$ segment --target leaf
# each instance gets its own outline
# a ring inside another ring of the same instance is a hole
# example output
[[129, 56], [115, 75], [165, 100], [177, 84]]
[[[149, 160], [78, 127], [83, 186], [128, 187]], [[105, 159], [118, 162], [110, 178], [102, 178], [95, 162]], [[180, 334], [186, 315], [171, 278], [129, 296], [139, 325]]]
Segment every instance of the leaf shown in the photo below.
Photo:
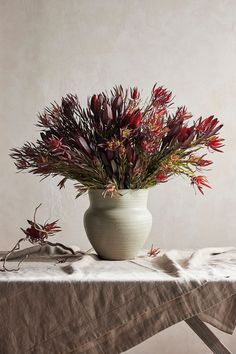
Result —
[[116, 174], [118, 170], [116, 162], [113, 160], [111, 162], [111, 166], [114, 174]]
[[85, 152], [86, 152], [90, 155], [91, 154], [91, 150], [86, 141], [82, 136], [78, 136], [76, 140]]

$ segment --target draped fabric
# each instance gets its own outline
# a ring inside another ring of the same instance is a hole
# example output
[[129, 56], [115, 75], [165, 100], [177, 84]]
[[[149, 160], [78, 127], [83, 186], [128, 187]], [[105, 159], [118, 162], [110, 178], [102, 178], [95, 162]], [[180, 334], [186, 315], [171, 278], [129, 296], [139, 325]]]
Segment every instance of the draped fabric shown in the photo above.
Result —
[[227, 333], [233, 333], [236, 323], [236, 248], [211, 248], [194, 251], [163, 251], [156, 257], [148, 257], [144, 252], [133, 261], [102, 261], [94, 254], [82, 256], [79, 252], [75, 257], [68, 258], [64, 264], [59, 262], [65, 256], [57, 249], [53, 250], [48, 247], [41, 249], [36, 246], [27, 251], [16, 252], [8, 263], [8, 267], [16, 267], [17, 259], [29, 251], [30, 255], [17, 272], [0, 272], [0, 353], [9, 354], [43, 354], [47, 353], [54, 354], [111, 354], [122, 353], [160, 331], [181, 321], [197, 315], [204, 321]]

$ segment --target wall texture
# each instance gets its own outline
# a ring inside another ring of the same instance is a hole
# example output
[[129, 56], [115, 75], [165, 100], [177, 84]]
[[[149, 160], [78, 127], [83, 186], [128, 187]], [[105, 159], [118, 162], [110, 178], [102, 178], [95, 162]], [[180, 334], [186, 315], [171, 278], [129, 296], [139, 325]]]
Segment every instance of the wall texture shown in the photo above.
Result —
[[[236, 140], [233, 136], [235, 127], [236, 57], [236, 2], [232, 0], [62, 0], [0, 0], [0, 120], [1, 124], [0, 153], [0, 249], [6, 249], [20, 236], [19, 228], [31, 214], [36, 205], [42, 202], [44, 206], [40, 213], [40, 217], [60, 218], [63, 229], [60, 239], [69, 244], [78, 244], [83, 248], [89, 247], [82, 225], [83, 213], [88, 204], [87, 196], [74, 201], [75, 193], [70, 183], [65, 190], [57, 192], [56, 180], [45, 180], [39, 184], [39, 178], [25, 174], [16, 174], [14, 166], [8, 155], [11, 147], [20, 146], [27, 140], [35, 139], [38, 133], [35, 124], [37, 112], [50, 102], [69, 92], [78, 94], [82, 101], [89, 95], [109, 88], [116, 83], [140, 86], [146, 96], [156, 81], [173, 90], [176, 96], [176, 105], [186, 104], [195, 117], [214, 113], [224, 121], [225, 125], [223, 133], [226, 139], [225, 153], [213, 157], [215, 165], [208, 175], [214, 190], [207, 191], [205, 196], [195, 195], [188, 182], [180, 178], [153, 190], [150, 196], [149, 206], [154, 218], [153, 229], [147, 247], [152, 243], [163, 248], [196, 248], [210, 246], [236, 245], [235, 235], [236, 231], [235, 217], [236, 195], [235, 173], [236, 167], [235, 151]], [[146, 353], [204, 354], [209, 353], [184, 324], [180, 324], [152, 338], [129, 352], [137, 354]], [[231, 349], [236, 348], [236, 337], [220, 335]]]

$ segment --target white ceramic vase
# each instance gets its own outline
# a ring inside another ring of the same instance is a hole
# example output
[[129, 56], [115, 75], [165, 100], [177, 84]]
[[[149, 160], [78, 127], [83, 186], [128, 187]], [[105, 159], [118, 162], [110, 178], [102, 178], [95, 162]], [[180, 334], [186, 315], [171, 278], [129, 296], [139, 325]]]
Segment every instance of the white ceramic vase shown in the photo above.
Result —
[[119, 191], [118, 195], [112, 198], [110, 196], [102, 197], [102, 190], [91, 190], [89, 193], [90, 205], [84, 216], [84, 225], [89, 240], [95, 250], [101, 258], [109, 260], [119, 260], [134, 259], [138, 252], [144, 244], [150, 232], [152, 224], [152, 216], [147, 208], [148, 190], [144, 189], [138, 190], [127, 189]]

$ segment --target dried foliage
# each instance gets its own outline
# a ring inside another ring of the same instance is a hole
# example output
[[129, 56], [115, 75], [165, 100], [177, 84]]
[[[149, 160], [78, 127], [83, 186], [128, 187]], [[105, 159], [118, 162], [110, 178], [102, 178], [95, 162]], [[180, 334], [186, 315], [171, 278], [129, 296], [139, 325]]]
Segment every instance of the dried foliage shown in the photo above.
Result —
[[197, 174], [213, 162], [205, 159], [205, 154], [199, 154], [199, 150], [206, 148], [210, 151], [220, 151], [224, 140], [217, 135], [222, 126], [214, 116], [191, 121], [192, 116], [185, 107], [179, 107], [174, 112], [172, 108], [172, 93], [166, 89], [155, 85], [152, 90], [150, 98], [143, 104], [140, 98], [140, 91], [136, 88], [124, 90], [122, 86], [115, 86], [109, 95], [103, 92], [88, 99], [87, 108], [82, 108], [76, 95], [70, 94], [63, 98], [60, 105], [55, 102], [45, 109], [44, 113], [39, 115], [37, 125], [41, 130], [41, 138], [34, 143], [28, 142], [21, 147], [12, 149], [11, 155], [19, 171], [27, 170], [28, 172], [46, 177], [59, 175], [63, 177], [58, 185], [61, 189], [69, 178], [74, 181], [79, 196], [89, 189], [104, 189], [104, 194], [108, 193], [114, 195], [118, 189], [137, 189], [153, 187], [154, 185], [168, 181], [171, 176], [184, 175], [188, 177], [192, 185], [197, 187], [202, 194], [204, 187], [209, 187], [206, 177]]
[[18, 271], [20, 268], [20, 264], [24, 261], [27, 256], [23, 257], [19, 262], [16, 268], [13, 269], [7, 268], [6, 264], [9, 257], [16, 251], [20, 249], [21, 243], [27, 241], [33, 244], [37, 244], [41, 246], [50, 245], [48, 246], [59, 247], [69, 252], [74, 255], [76, 253], [71, 248], [64, 245], [60, 243], [53, 243], [48, 241], [48, 237], [54, 236], [56, 233], [61, 231], [61, 228], [57, 224], [58, 220], [51, 223], [46, 222], [43, 224], [36, 222], [36, 215], [37, 211], [41, 205], [41, 203], [35, 210], [33, 220], [27, 220], [29, 226], [25, 229], [21, 228], [26, 237], [19, 239], [12, 249], [8, 252], [6, 254], [0, 261], [3, 261], [3, 265], [0, 271]]

